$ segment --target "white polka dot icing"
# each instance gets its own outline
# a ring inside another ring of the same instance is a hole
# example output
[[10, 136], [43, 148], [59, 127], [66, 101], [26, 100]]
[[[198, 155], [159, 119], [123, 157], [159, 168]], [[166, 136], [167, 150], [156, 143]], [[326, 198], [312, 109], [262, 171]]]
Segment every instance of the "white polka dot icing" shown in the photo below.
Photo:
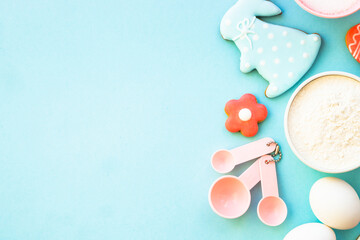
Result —
[[[257, 13], [263, 19], [269, 16], [277, 15], [281, 13], [280, 9], [270, 1], [260, 0], [237, 0], [238, 3], [233, 6], [225, 15], [220, 25], [220, 30], [221, 34], [224, 39], [234, 41], [241, 52], [240, 65], [240, 70], [245, 73], [249, 72], [254, 69], [269, 82], [269, 86], [266, 90], [266, 96], [271, 98], [278, 96], [287, 90], [297, 82], [309, 69], [317, 56], [321, 43], [320, 35], [314, 34], [307, 34], [299, 30], [267, 23], [257, 17]], [[231, 24], [227, 25], [225, 20], [230, 20]]]
[[269, 90], [272, 92], [278, 92], [278, 87], [276, 86], [269, 85], [268, 91]]
[[240, 120], [245, 121], [249, 121], [251, 119], [252, 115], [251, 111], [247, 108], [244, 108], [240, 110], [238, 114], [238, 115], [240, 119]]

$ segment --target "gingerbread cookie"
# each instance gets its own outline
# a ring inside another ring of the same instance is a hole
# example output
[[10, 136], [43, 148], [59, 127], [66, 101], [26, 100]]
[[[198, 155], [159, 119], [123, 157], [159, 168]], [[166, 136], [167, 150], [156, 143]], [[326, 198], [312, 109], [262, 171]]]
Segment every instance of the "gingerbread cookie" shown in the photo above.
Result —
[[356, 60], [360, 63], [360, 24], [356, 24], [358, 25], [353, 26], [347, 33], [345, 38], [346, 44], [350, 52], [355, 59]]
[[265, 120], [267, 116], [267, 110], [265, 106], [261, 104], [258, 104], [255, 96], [251, 94], [244, 94], [240, 99], [236, 100], [231, 100], [227, 102], [225, 107], [225, 111], [228, 116], [228, 118], [225, 124], [227, 130], [231, 132], [238, 132], [240, 131], [243, 135], [247, 137], [251, 137], [255, 135], [258, 131], [258, 122], [261, 122]]
[[321, 40], [319, 34], [307, 34], [299, 30], [271, 24], [265, 22], [257, 18], [256, 16], [264, 17], [278, 15], [282, 12], [278, 7], [269, 1], [263, 0], [239, 0], [236, 4], [227, 11], [221, 22], [220, 29], [222, 37], [226, 40], [234, 41], [241, 53], [240, 64], [240, 69], [243, 73], [247, 73], [255, 69], [270, 83], [265, 92], [266, 96], [272, 98], [278, 96], [286, 91], [290, 88], [306, 73], [313, 63], [318, 53], [321, 44]]

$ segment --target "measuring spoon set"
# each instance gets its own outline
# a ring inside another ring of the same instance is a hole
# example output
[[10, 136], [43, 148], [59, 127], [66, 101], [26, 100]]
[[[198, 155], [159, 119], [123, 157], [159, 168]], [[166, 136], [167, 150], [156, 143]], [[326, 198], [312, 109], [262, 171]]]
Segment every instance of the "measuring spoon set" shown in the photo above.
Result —
[[231, 150], [219, 150], [213, 154], [211, 162], [214, 169], [220, 173], [229, 173], [235, 166], [251, 160], [257, 159], [249, 168], [238, 177], [227, 175], [221, 177], [214, 182], [211, 187], [209, 193], [209, 202], [211, 207], [215, 213], [222, 217], [232, 219], [242, 216], [249, 208], [251, 200], [251, 196], [250, 191], [257, 183], [261, 181], [262, 191], [263, 196], [257, 207], [257, 213], [260, 220], [265, 224], [271, 226], [278, 226], [286, 219], [287, 213], [287, 208], [285, 202], [279, 197], [275, 163], [280, 159], [276, 160], [272, 157], [276, 155], [282, 156], [278, 145], [272, 138], [264, 138]]

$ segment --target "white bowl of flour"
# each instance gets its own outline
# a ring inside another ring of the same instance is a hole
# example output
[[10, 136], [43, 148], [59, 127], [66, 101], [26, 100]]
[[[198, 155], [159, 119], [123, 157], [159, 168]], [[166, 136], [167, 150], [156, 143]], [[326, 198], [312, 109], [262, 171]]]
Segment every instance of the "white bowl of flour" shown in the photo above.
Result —
[[286, 137], [291, 148], [297, 157], [304, 163], [310, 167], [319, 171], [330, 173], [340, 173], [350, 171], [360, 167], [360, 78], [354, 75], [343, 72], [325, 72], [316, 75], [303, 82], [295, 91], [289, 101], [285, 112], [284, 123]]

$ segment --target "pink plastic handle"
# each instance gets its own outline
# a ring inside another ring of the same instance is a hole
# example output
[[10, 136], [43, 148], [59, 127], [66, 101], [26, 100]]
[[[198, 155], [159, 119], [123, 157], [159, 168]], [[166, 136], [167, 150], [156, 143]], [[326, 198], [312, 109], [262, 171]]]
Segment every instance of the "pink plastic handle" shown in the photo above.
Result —
[[211, 163], [214, 169], [215, 170], [220, 173], [227, 173], [234, 169], [235, 166], [242, 163], [258, 158], [263, 155], [268, 154], [274, 151], [277, 145], [272, 138], [264, 138], [259, 140], [258, 140], [231, 150], [226, 150], [222, 149], [217, 151], [213, 154], [211, 159]]
[[259, 160], [256, 160], [248, 169], [239, 176], [239, 180], [243, 182], [246, 187], [250, 190], [258, 183], [260, 182]]
[[276, 147], [276, 144], [272, 138], [264, 138], [247, 144], [236, 148], [229, 151], [232, 153], [232, 154], [235, 160], [235, 164], [237, 165], [254, 159], [274, 151]]
[[261, 182], [262, 186], [262, 190], [263, 198], [270, 196], [279, 197], [276, 169], [275, 163], [276, 162], [270, 161], [274, 159], [271, 156], [267, 155], [262, 157], [257, 161], [259, 161], [260, 173]]

